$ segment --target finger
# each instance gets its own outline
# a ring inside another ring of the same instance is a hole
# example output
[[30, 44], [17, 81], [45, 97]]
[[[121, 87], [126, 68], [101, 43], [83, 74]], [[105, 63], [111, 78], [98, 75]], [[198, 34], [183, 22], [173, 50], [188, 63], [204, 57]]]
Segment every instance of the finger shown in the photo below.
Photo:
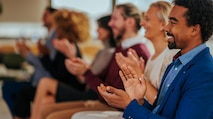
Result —
[[144, 73], [145, 66], [145, 62], [143, 58], [141, 56], [139, 62], [142, 73]]
[[104, 83], [103, 85], [101, 82], [100, 87], [103, 91], [106, 91], [106, 86], [105, 88]]
[[105, 91], [99, 86], [97, 86], [98, 91], [101, 96], [106, 100], [106, 96], [107, 97], [105, 92], [107, 91]]
[[121, 67], [121, 69], [126, 79], [133, 78], [133, 77], [128, 68], [126, 67], [129, 67], [125, 64], [124, 63]]
[[115, 56], [116, 61], [119, 67], [121, 67], [121, 66], [124, 62], [122, 60], [122, 54], [120, 53], [116, 53]]
[[81, 65], [78, 64], [78, 63], [71, 61], [73, 60], [67, 59], [65, 60], [65, 64], [68, 70], [69, 68], [69, 71], [72, 71], [70, 72], [76, 75], [78, 72], [80, 68], [81, 70]]
[[67, 38], [62, 38], [61, 41], [65, 43], [68, 42], [69, 42]]
[[110, 92], [109, 94], [105, 89], [102, 88], [104, 87], [98, 86], [97, 87], [98, 91], [101, 96], [108, 102], [110, 95], [109, 96]]
[[139, 57], [137, 53], [134, 49], [130, 48], [127, 50], [130, 51], [133, 55], [135, 57], [138, 59], [139, 59]]
[[76, 56], [76, 49], [75, 44], [71, 43], [72, 44], [68, 43], [67, 43], [70, 53], [71, 56], [74, 57]]
[[127, 70], [128, 70], [130, 74], [129, 75], [131, 74], [132, 78], [134, 78], [138, 79], [139, 77], [136, 72], [131, 66], [127, 66]]
[[123, 83], [125, 84], [127, 80], [122, 71], [120, 69], [119, 74]]
[[103, 92], [106, 91], [105, 86], [103, 84], [99, 84], [101, 85], [97, 86], [97, 88], [99, 92]]
[[134, 62], [139, 65], [139, 61], [138, 60], [133, 54], [131, 51], [128, 51], [127, 54], [129, 59], [133, 62]]
[[121, 89], [117, 89], [117, 88], [111, 86], [107, 86], [106, 89], [107, 92], [112, 94], [119, 95], [121, 93], [119, 93]]

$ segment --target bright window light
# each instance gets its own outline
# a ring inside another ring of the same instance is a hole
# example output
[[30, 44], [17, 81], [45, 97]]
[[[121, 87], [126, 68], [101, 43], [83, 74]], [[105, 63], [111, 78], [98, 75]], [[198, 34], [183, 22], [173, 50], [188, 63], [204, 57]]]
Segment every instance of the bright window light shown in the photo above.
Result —
[[112, 7], [111, 4], [112, 4], [111, 0], [88, 0], [90, 1], [84, 0], [52, 0], [52, 7], [57, 8], [64, 8], [73, 9], [85, 12], [89, 14], [90, 16], [94, 16], [98, 17], [102, 14], [112, 13], [111, 12]]

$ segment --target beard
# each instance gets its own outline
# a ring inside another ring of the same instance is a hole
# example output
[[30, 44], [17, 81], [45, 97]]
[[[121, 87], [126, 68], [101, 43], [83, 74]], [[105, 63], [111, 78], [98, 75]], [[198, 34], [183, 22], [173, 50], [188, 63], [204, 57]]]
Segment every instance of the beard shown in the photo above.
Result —
[[176, 49], [177, 48], [176, 45], [177, 47], [175, 40], [173, 41], [175, 42], [168, 42], [168, 48], [171, 49]]
[[168, 48], [171, 49], [176, 49], [177, 47], [175, 40], [174, 35], [168, 32], [167, 31], [167, 36], [172, 37], [173, 41], [168, 41]]
[[124, 28], [120, 28], [122, 29], [120, 30], [118, 35], [115, 36], [116, 41], [121, 41], [121, 39], [122, 39], [125, 32], [125, 29]]

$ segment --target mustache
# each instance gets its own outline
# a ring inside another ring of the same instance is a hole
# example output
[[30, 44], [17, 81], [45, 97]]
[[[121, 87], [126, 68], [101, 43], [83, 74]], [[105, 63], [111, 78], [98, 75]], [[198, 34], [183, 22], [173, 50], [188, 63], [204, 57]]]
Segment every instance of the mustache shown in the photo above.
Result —
[[168, 32], [167, 33], [166, 32], [167, 36], [171, 36], [174, 37], [174, 35]]

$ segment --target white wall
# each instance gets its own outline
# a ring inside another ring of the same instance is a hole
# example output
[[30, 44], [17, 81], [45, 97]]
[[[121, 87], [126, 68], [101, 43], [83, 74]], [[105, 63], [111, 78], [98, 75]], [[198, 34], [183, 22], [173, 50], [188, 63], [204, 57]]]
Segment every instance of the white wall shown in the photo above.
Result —
[[48, 0], [1, 0], [3, 8], [3, 11], [0, 17], [0, 22], [41, 22], [41, 16], [45, 7], [48, 5]]
[[39, 38], [44, 38], [47, 32], [46, 28], [43, 27], [41, 18], [42, 18], [43, 11], [45, 10], [46, 6], [48, 6], [49, 2], [49, 0], [1, 0], [2, 5], [3, 7], [3, 11], [1, 15], [0, 16], [0, 38], [18, 38], [22, 37], [29, 38], [37, 40]]

